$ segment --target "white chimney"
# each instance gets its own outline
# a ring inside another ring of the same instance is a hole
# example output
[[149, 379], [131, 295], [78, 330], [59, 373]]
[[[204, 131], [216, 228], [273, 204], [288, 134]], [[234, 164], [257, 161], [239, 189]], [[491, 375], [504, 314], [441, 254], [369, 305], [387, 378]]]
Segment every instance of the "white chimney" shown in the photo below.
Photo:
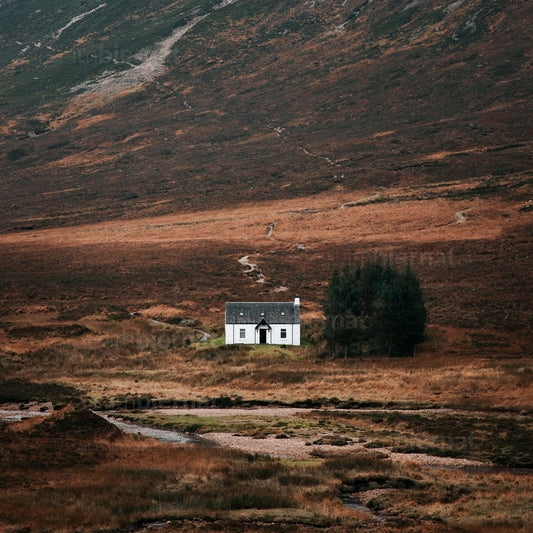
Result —
[[294, 305], [298, 305], [299, 307], [300, 303], [300, 298], [298, 297], [296, 297], [294, 301]]

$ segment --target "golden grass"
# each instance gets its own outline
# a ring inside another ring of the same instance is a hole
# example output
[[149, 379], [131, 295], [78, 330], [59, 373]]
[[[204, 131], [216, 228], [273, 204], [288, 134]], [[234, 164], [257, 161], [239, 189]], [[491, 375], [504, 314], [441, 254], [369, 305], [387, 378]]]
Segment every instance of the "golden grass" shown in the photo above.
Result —
[[[195, 213], [185, 213], [122, 221], [112, 221], [75, 227], [38, 230], [31, 233], [39, 238], [31, 241], [33, 246], [71, 246], [87, 244], [156, 242], [161, 243], [200, 241], [254, 243], [265, 250], [274, 249], [284, 244], [334, 242], [390, 241], [442, 242], [494, 238], [523, 219], [515, 211], [523, 203], [493, 197], [470, 200], [451, 198], [435, 198], [419, 201], [415, 194], [433, 194], [449, 190], [460, 191], [479, 183], [476, 179], [471, 183], [460, 182], [438, 188], [392, 188], [385, 192], [371, 189], [354, 192], [341, 191], [324, 193], [306, 198], [269, 201]], [[27, 243], [27, 234], [9, 233], [0, 236], [0, 243]], [[468, 224], [453, 225], [456, 211], [464, 210], [465, 206], [473, 210]], [[379, 192], [378, 197], [388, 201], [375, 203], [371, 202], [354, 207], [363, 198], [373, 197]], [[264, 238], [270, 220], [277, 222], [272, 241]], [[511, 215], [502, 218], [502, 212]]]
[[530, 410], [533, 403], [532, 365], [523, 357], [471, 356], [453, 354], [453, 346], [442, 344], [436, 352], [431, 338], [447, 335], [446, 329], [432, 330], [428, 341], [413, 358], [374, 358], [337, 360], [317, 358], [313, 345], [297, 348], [267, 347], [226, 349], [214, 339], [207, 343], [184, 348], [185, 340], [194, 336], [191, 329], [177, 326], [160, 326], [142, 318], [131, 320], [114, 322], [95, 319], [82, 321], [93, 333], [74, 338], [37, 340], [25, 339], [8, 341], [25, 348], [21, 353], [3, 359], [13, 376], [60, 381], [80, 388], [96, 401], [123, 395], [150, 395], [157, 399], [198, 400], [222, 396], [239, 396], [245, 399], [291, 402], [317, 398], [353, 399], [360, 402], [405, 403], [469, 408]]
[[[531, 519], [531, 497], [528, 477], [509, 473], [471, 473], [425, 469], [418, 466], [396, 464], [377, 453], [364, 451], [348, 454], [337, 453], [325, 459], [300, 461], [277, 460], [214, 448], [165, 445], [130, 435], [111, 441], [86, 441], [87, 445], [100, 445], [105, 452], [100, 454], [97, 461], [84, 466], [77, 460], [76, 449], [65, 449], [58, 453], [72, 463], [65, 462], [59, 469], [54, 464], [18, 469], [4, 465], [0, 498], [0, 530], [14, 527], [58, 531], [95, 531], [104, 528], [124, 528], [136, 523], [171, 520], [168, 531], [186, 531], [188, 520], [204, 520], [205, 531], [255, 531], [270, 527], [267, 523], [276, 523], [281, 527], [292, 525], [303, 532], [307, 526], [320, 526], [331, 532], [351, 531], [358, 526], [370, 531], [377, 525], [372, 514], [353, 511], [342, 506], [341, 493], [389, 487], [395, 490], [383, 490], [370, 497], [369, 506], [388, 520], [377, 530], [394, 530], [409, 527], [411, 531], [491, 531], [493, 527], [526, 532]], [[21, 456], [28, 452], [23, 441], [16, 444], [5, 440], [5, 427], [2, 442], [4, 451]], [[48, 447], [54, 444], [45, 434], [39, 434], [41, 446]]]
[[[257, 520], [261, 518], [261, 509], [273, 516], [280, 515], [298, 520], [299, 507], [305, 511], [307, 498], [303, 496], [310, 485], [324, 484], [323, 499], [335, 500], [334, 486], [329, 479], [320, 480], [320, 472], [297, 467], [290, 469], [278, 461], [220, 449], [188, 446], [170, 446], [132, 437], [125, 437], [111, 442], [94, 442], [103, 450], [96, 464], [92, 461], [88, 467], [78, 463], [79, 448], [67, 448], [59, 453], [66, 459], [70, 456], [71, 464], [64, 462], [59, 466], [53, 462], [33, 467], [31, 462], [24, 468], [21, 462], [3, 462], [4, 489], [0, 495], [0, 528], [11, 525], [50, 529], [54, 531], [91, 531], [103, 527], [121, 527], [154, 517], [167, 518], [191, 517], [220, 518], [227, 517], [229, 512], [244, 509], [256, 509]], [[10, 444], [3, 430], [3, 449], [12, 455], [22, 456], [30, 451], [25, 440]], [[41, 447], [49, 447], [58, 443], [41, 434]], [[328, 517], [315, 510], [315, 520], [328, 521]], [[305, 480], [298, 473], [299, 469], [307, 476]]]
[[[227, 396], [253, 400], [293, 402], [319, 398], [399, 404], [530, 411], [533, 402], [528, 321], [532, 313], [525, 293], [528, 213], [520, 211], [521, 201], [480, 195], [469, 201], [461, 193], [483, 182], [445, 186], [347, 192], [340, 190], [305, 199], [250, 204], [226, 209], [0, 235], [4, 259], [0, 265], [4, 301], [1, 308], [0, 365], [6, 376], [75, 385], [96, 403], [139, 396], [190, 401]], [[342, 531], [363, 523], [368, 530], [374, 519], [341, 508], [339, 490], [370, 470], [350, 459], [341, 467], [320, 462], [300, 464], [259, 459], [228, 451], [169, 447], [130, 438], [114, 442], [59, 445], [61, 465], [46, 466], [57, 454], [52, 446], [44, 456], [44, 468], [27, 464], [24, 470], [2, 472], [9, 484], [0, 496], [0, 528], [14, 525], [70, 531], [126, 526], [149, 517], [222, 519], [225, 523], [212, 529], [244, 531], [265, 520], [327, 526]], [[315, 341], [320, 329], [320, 302], [332, 268], [378, 251], [404, 262], [413, 252], [428, 299], [430, 322], [427, 341], [412, 359], [320, 359], [318, 346], [225, 349], [220, 338], [224, 301], [302, 298], [304, 328]], [[404, 527], [416, 531], [483, 531], [526, 530], [530, 522], [528, 478], [516, 475], [426, 471], [414, 466], [391, 465], [389, 475], [410, 478], [423, 485], [381, 493], [373, 505], [387, 511], [391, 529]], [[182, 346], [191, 329], [156, 325], [151, 319], [198, 318], [215, 335], [207, 344]], [[74, 338], [9, 336], [13, 328], [82, 324], [92, 332]], [[237, 258], [250, 253], [268, 279], [264, 286], [245, 277]], [[23, 461], [34, 454], [37, 443], [14, 449]], [[469, 208], [465, 224], [454, 224], [455, 213]], [[273, 239], [266, 239], [267, 224], [276, 221]], [[287, 293], [273, 292], [280, 285], [290, 287]], [[368, 420], [361, 427], [379, 431]], [[168, 531], [186, 527], [178, 521]], [[297, 243], [305, 243], [305, 251], [296, 250]], [[381, 470], [370, 460], [371, 472]], [[236, 487], [236, 497], [226, 494]], [[368, 199], [379, 193], [379, 202]]]
[[360, 402], [376, 401], [384, 403], [411, 403], [469, 408], [501, 408], [530, 409], [532, 404], [532, 388], [529, 378], [532, 367], [521, 359], [507, 359], [503, 362], [483, 359], [420, 356], [413, 362], [381, 360], [331, 361], [317, 360], [304, 356], [297, 360], [277, 358], [267, 359], [216, 360], [212, 361], [197, 358], [192, 351], [171, 354], [167, 357], [163, 354], [146, 354], [126, 360], [123, 364], [95, 361], [89, 369], [77, 358], [62, 371], [47, 373], [70, 384], [82, 387], [86, 386], [86, 376], [91, 376], [90, 394], [95, 399], [123, 394], [150, 394], [157, 398], [172, 398], [182, 400], [201, 400], [207, 397], [238, 396], [243, 398], [290, 402], [312, 398], [327, 398], [336, 397], [342, 400], [353, 399]]
[[[227, 208], [44, 230], [2, 234], [0, 240], [5, 259], [0, 264], [6, 321], [18, 320], [38, 301], [61, 312], [73, 307], [117, 305], [128, 310], [169, 316], [173, 313], [196, 318], [209, 325], [222, 326], [224, 303], [229, 300], [261, 300], [302, 298], [303, 320], [318, 320], [324, 291], [333, 268], [379, 253], [396, 262], [412, 261], [420, 276], [428, 304], [430, 324], [447, 328], [446, 335], [457, 335], [455, 353], [524, 353], [530, 346], [529, 324], [532, 310], [519, 292], [527, 288], [527, 261], [529, 213], [520, 210], [523, 205], [520, 195], [501, 197], [493, 195], [464, 196], [465, 192], [495, 186], [492, 178], [452, 183], [446, 185], [351, 191], [339, 190], [301, 199], [258, 202]], [[462, 329], [503, 332], [503, 341], [484, 348], [464, 339]], [[239, 257], [249, 254], [267, 278], [262, 285], [245, 276]], [[455, 224], [455, 213], [468, 210], [465, 223]], [[4, 341], [0, 331], [0, 348], [17, 351], [18, 347]], [[271, 239], [265, 236], [271, 222], [277, 223]], [[511, 177], [507, 179], [512, 191], [515, 178]], [[281, 286], [288, 287], [287, 292], [275, 292]], [[41, 319], [34, 312], [29, 321]], [[305, 244], [305, 251], [296, 247]]]

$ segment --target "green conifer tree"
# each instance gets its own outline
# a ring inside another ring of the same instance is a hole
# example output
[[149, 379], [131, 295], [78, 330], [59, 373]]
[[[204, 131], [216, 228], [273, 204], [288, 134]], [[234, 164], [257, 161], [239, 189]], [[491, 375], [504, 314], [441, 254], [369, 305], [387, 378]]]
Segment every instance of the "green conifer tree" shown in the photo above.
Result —
[[416, 344], [420, 343], [424, 337], [426, 314], [422, 293], [418, 279], [409, 265], [402, 272], [389, 264], [384, 264], [376, 260], [357, 266], [352, 270], [346, 266], [341, 273], [335, 271], [330, 282], [324, 307], [326, 318], [324, 333], [329, 353], [334, 356], [352, 356], [372, 351], [393, 356], [413, 355]]

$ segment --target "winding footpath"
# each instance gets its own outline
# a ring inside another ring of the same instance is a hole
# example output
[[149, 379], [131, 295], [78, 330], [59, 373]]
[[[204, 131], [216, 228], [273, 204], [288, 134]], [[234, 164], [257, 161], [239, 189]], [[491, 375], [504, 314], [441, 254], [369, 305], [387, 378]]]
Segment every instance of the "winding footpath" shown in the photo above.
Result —
[[455, 219], [454, 223], [457, 224], [461, 224], [466, 222], [467, 220], [465, 213], [471, 210], [471, 208], [469, 208], [462, 211], [459, 211], [455, 213]]
[[[201, 337], [198, 342], [206, 342], [211, 338], [211, 334], [202, 330], [198, 329], [193, 329], [192, 331], [196, 333], [201, 335]], [[154, 319], [149, 319], [150, 323], [163, 326], [170, 327], [178, 328], [183, 326], [177, 326], [177, 325]]]
[[265, 283], [266, 278], [262, 272], [258, 270], [257, 264], [249, 262], [249, 255], [246, 255], [239, 258], [238, 262], [247, 269], [243, 272], [247, 276], [254, 277], [257, 283]]
[[64, 26], [54, 33], [53, 38], [55, 41], [60, 37], [63, 32], [73, 25], [82, 20], [86, 17], [107, 6], [107, 3], [103, 3], [93, 9], [83, 13], [74, 17]]

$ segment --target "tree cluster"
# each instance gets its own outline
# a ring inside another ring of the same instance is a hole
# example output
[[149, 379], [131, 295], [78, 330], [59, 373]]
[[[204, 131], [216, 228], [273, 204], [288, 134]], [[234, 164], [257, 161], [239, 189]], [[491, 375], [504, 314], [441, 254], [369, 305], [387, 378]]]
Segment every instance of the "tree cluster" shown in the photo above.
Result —
[[426, 312], [419, 281], [410, 266], [401, 270], [390, 264], [384, 264], [376, 260], [350, 269], [347, 265], [341, 272], [335, 271], [329, 285], [324, 308], [326, 319], [324, 334], [329, 355], [351, 357], [365, 354], [376, 353], [392, 356], [409, 356], [414, 355], [416, 345], [424, 339]]

